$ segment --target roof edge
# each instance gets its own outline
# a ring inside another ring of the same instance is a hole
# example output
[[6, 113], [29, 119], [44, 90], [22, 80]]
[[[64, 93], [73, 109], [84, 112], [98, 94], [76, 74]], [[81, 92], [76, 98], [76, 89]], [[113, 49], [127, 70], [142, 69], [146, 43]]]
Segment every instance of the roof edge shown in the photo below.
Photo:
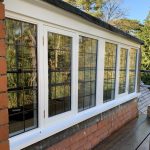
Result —
[[89, 21], [90, 22], [95, 24], [103, 28], [120, 35], [128, 39], [140, 44], [141, 45], [145, 44], [144, 43], [143, 41], [137, 38], [136, 37], [129, 34], [125, 32], [124, 31], [117, 28], [97, 18], [88, 14], [77, 8], [61, 0], [41, 0], [43, 1], [53, 5], [62, 9], [69, 12], [79, 16], [84, 19]]

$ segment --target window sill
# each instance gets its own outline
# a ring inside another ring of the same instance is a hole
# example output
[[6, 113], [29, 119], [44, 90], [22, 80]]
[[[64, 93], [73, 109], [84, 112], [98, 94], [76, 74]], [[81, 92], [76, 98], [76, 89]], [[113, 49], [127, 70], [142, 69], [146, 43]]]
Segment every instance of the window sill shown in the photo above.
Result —
[[134, 98], [139, 97], [140, 93], [132, 93], [134, 94], [127, 95], [106, 103], [97, 105], [97, 106], [87, 110], [86, 110], [73, 115], [75, 116], [68, 117], [68, 120], [61, 120], [55, 125], [50, 125], [46, 127], [43, 127], [35, 129], [17, 136], [13, 137], [9, 139], [10, 143], [10, 150], [19, 150], [28, 146], [44, 139], [57, 133], [70, 127], [87, 119], [97, 115], [108, 110], [113, 108], [119, 105], [129, 101], [133, 99]]

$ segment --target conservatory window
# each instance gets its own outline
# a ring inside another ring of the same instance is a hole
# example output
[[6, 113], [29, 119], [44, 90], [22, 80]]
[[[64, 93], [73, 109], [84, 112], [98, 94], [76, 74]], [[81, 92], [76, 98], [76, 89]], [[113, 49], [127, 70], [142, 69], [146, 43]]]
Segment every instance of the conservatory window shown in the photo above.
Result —
[[120, 51], [120, 63], [119, 78], [119, 94], [125, 93], [126, 91], [126, 84], [127, 70], [127, 60], [128, 62], [127, 58], [128, 54], [128, 50], [124, 48], [121, 48]]
[[117, 49], [117, 45], [115, 44], [110, 43], [106, 42], [105, 47], [105, 56], [104, 73], [104, 91], [103, 96], [104, 102], [110, 101], [114, 99], [115, 97], [115, 91], [116, 75], [116, 67]]
[[49, 32], [48, 33], [48, 61], [49, 89], [49, 108], [48, 106], [49, 112], [49, 117], [66, 112], [70, 110], [71, 110], [71, 62], [72, 42], [72, 37], [67, 36], [55, 33]]
[[97, 48], [98, 42], [97, 40], [86, 37], [80, 36], [79, 45], [79, 71], [78, 88], [78, 107], [79, 111], [82, 111], [86, 109], [90, 108], [96, 105], [96, 75], [97, 57]]
[[37, 127], [38, 125], [38, 109], [37, 111], [38, 105], [38, 94], [37, 71], [37, 26], [33, 24], [12, 19], [6, 18], [6, 32], [7, 54], [7, 67], [8, 89], [8, 95], [9, 101], [8, 105], [9, 117], [9, 127], [10, 137], [27, 131]]
[[137, 57], [137, 50], [132, 48], [131, 50], [130, 48], [130, 54], [129, 52], [130, 59], [129, 63], [130, 61], [129, 70], [129, 93], [131, 93], [135, 92], [136, 77], [136, 71]]

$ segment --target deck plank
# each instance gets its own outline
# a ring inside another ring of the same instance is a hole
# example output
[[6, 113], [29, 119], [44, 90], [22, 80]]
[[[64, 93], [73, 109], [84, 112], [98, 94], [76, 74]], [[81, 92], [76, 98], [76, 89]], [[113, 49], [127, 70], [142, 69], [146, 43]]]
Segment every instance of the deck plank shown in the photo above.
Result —
[[150, 90], [146, 87], [144, 85], [140, 87], [141, 94], [139, 98], [138, 104], [139, 110], [139, 112], [143, 114], [147, 114], [147, 108], [150, 104]]
[[140, 115], [139, 118], [136, 119], [127, 124], [116, 132], [99, 144], [94, 148], [92, 149], [95, 150], [136, 150], [141, 143], [150, 132], [150, 119], [147, 119], [146, 115]]
[[150, 137], [149, 135], [146, 139], [145, 141], [144, 139], [144, 141], [137, 150], [150, 150]]

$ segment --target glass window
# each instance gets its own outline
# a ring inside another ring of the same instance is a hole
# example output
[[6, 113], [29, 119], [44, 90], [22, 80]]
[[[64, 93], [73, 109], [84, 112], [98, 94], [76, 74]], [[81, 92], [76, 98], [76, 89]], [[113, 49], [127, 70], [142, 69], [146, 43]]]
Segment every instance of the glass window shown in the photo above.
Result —
[[125, 93], [126, 91], [126, 81], [127, 67], [127, 60], [128, 50], [123, 48], [121, 48], [120, 51], [120, 63], [119, 78], [119, 94]]
[[116, 61], [117, 55], [116, 57], [117, 53], [117, 45], [110, 43], [106, 42], [105, 49], [105, 61], [104, 68], [105, 66], [104, 71], [104, 96], [103, 94], [104, 102], [105, 102], [113, 100], [115, 97], [115, 91], [116, 75]]
[[8, 105], [9, 115], [9, 125], [10, 137], [27, 131], [37, 127], [38, 125], [38, 114], [38, 109], [37, 111], [38, 105], [38, 96], [37, 73], [37, 26], [33, 24], [12, 19], [6, 18], [6, 32], [7, 54], [7, 67], [8, 89], [8, 95], [9, 101]]
[[78, 88], [78, 107], [79, 111], [83, 111], [84, 110], [92, 107], [95, 106], [96, 102], [96, 71], [97, 53], [97, 47], [98, 41], [94, 39], [89, 38], [81, 36], [80, 35], [79, 52], [79, 71]]
[[54, 33], [48, 32], [48, 57], [49, 85], [49, 117], [65, 112], [71, 110], [71, 60], [72, 42], [72, 38], [70, 37]]
[[136, 78], [136, 69], [137, 55], [137, 50], [135, 49], [130, 49], [130, 60], [129, 75], [129, 93], [131, 93], [135, 92], [135, 88]]

